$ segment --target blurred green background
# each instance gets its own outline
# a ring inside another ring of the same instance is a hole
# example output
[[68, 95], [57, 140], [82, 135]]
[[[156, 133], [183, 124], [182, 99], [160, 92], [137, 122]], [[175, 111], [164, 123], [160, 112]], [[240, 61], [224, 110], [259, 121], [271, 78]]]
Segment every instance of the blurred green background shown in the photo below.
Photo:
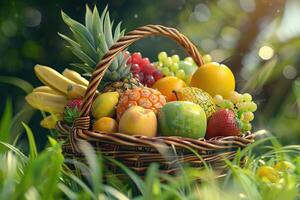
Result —
[[[83, 23], [86, 3], [90, 7], [97, 5], [100, 12], [107, 4], [112, 18], [116, 22], [123, 21], [122, 27], [128, 31], [140, 26], [148, 24], [160, 24], [177, 28], [198, 46], [200, 52], [204, 54], [210, 53], [214, 61], [223, 62], [229, 66], [235, 74], [237, 82], [238, 91], [251, 93], [259, 106], [254, 123], [254, 130], [265, 129], [279, 137], [283, 144], [294, 144], [300, 142], [300, 81], [299, 76], [300, 66], [300, 0], [294, 0], [199, 0], [165, 0], [139, 1], [135, 0], [87, 1], [36, 1], [30, 0], [26, 1], [6, 0], [0, 0], [0, 79], [1, 103], [0, 114], [4, 111], [6, 102], [12, 102], [13, 115], [17, 116], [18, 111], [23, 111], [22, 117], [18, 117], [15, 121], [28, 121], [29, 125], [33, 130], [39, 143], [39, 148], [42, 148], [49, 131], [40, 127], [39, 122], [43, 116], [38, 112], [33, 113], [25, 104], [24, 97], [31, 88], [26, 82], [31, 83], [35, 87], [41, 85], [33, 71], [34, 65], [38, 63], [50, 66], [61, 71], [71, 63], [78, 60], [65, 47], [66, 43], [58, 36], [57, 32], [70, 33], [61, 18], [59, 11], [63, 10], [70, 16]], [[139, 51], [152, 61], [156, 60], [157, 54], [161, 51], [165, 51], [169, 54], [179, 54], [182, 58], [186, 56], [183, 50], [168, 39], [160, 37], [152, 37], [137, 43], [128, 49], [132, 52]], [[17, 134], [13, 131], [22, 131], [19, 126], [19, 130], [11, 129], [9, 134]], [[8, 77], [16, 77], [25, 81], [14, 79], [8, 79]], [[5, 127], [0, 127], [1, 131]]]

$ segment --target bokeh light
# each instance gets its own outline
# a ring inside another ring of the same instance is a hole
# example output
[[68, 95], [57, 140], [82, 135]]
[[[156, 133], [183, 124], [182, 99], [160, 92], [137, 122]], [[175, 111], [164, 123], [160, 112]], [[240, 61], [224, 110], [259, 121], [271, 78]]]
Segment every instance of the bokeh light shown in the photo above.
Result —
[[274, 54], [274, 52], [273, 48], [272, 48], [269, 46], [262, 46], [259, 50], [259, 51], [258, 53], [260, 57], [264, 60], [268, 60], [272, 58]]
[[284, 67], [283, 72], [282, 72], [285, 78], [290, 79], [294, 79], [297, 75], [297, 70], [294, 66], [288, 65]]

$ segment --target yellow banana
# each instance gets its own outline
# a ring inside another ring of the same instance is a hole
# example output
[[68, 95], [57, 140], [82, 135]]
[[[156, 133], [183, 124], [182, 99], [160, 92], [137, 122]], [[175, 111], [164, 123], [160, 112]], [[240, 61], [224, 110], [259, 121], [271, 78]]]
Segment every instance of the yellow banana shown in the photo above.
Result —
[[74, 82], [76, 83], [87, 87], [89, 83], [89, 81], [80, 75], [80, 74], [73, 70], [71, 70], [67, 68], [62, 72], [62, 75]]
[[78, 84], [65, 77], [61, 74], [55, 70], [49, 67], [40, 65], [36, 65], [34, 69], [37, 76], [40, 80], [42, 82], [46, 85], [66, 95], [68, 99], [72, 99], [81, 98], [85, 95], [86, 87]]
[[33, 92], [42, 92], [52, 94], [62, 95], [62, 93], [49, 87], [50, 86], [40, 86], [35, 88], [34, 88]]
[[28, 94], [25, 98], [28, 104], [29, 104], [33, 107], [39, 110], [51, 113], [62, 113], [64, 112], [64, 108], [67, 103], [67, 99], [65, 96], [52, 94], [41, 92], [33, 92], [29, 94]]
[[40, 125], [44, 128], [51, 129], [55, 128], [57, 121], [62, 120], [63, 118], [62, 114], [53, 114], [51, 115], [50, 115], [46, 117], [42, 120], [41, 119]]

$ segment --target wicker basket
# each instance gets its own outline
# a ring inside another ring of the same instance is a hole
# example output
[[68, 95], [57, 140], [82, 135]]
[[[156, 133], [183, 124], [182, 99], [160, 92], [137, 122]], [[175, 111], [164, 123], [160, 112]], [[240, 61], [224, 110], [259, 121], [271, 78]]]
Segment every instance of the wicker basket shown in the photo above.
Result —
[[72, 127], [68, 127], [63, 121], [58, 122], [57, 128], [61, 133], [60, 137], [65, 141], [63, 145], [63, 152], [67, 158], [75, 158], [81, 160], [83, 156], [77, 144], [79, 140], [83, 140], [87, 141], [94, 147], [97, 152], [101, 152], [102, 154], [116, 159], [138, 173], [143, 174], [151, 163], [156, 162], [160, 164], [160, 169], [162, 173], [174, 173], [181, 164], [189, 164], [190, 166], [200, 168], [204, 166], [204, 162], [216, 169], [225, 169], [224, 159], [233, 160], [237, 150], [245, 147], [254, 142], [254, 134], [248, 133], [240, 136], [218, 137], [207, 140], [205, 139], [194, 139], [178, 137], [165, 137], [161, 136], [155, 137], [138, 136], [140, 135], [131, 136], [120, 133], [107, 134], [91, 131], [90, 109], [98, 86], [106, 70], [110, 65], [116, 55], [138, 40], [148, 36], [159, 35], [166, 36], [179, 43], [200, 67], [204, 62], [196, 47], [183, 35], [175, 29], [158, 25], [147, 25], [130, 32], [125, 36], [119, 39], [109, 50], [98, 64], [92, 76], [84, 98], [80, 117], [75, 120]]

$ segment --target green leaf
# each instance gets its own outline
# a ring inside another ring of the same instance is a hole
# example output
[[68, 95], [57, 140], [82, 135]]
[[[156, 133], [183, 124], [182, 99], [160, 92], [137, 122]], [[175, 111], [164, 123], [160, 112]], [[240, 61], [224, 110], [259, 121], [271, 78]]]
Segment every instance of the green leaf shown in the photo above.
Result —
[[[102, 25], [98, 10], [96, 6], [95, 5], [93, 11], [92, 16], [92, 20], [93, 32], [94, 38], [98, 38], [99, 34], [99, 33], [103, 33], [103, 23]], [[106, 7], [103, 12], [104, 13], [106, 12], [107, 8], [108, 7]]]
[[72, 52], [75, 55], [81, 60], [85, 63], [90, 66], [96, 66], [96, 65], [95, 61], [79, 49], [74, 47], [68, 46], [66, 47], [69, 48]]
[[156, 194], [154, 194], [158, 191], [155, 191], [155, 181], [158, 181], [158, 176], [157, 178], [158, 170], [158, 164], [156, 163], [154, 163], [148, 168], [145, 180], [145, 195], [144, 195], [146, 200], [150, 200], [155, 199]]
[[7, 98], [4, 110], [0, 123], [0, 140], [4, 142], [6, 142], [10, 141], [11, 121], [12, 122], [13, 115], [12, 106], [12, 102], [10, 98]]
[[115, 29], [114, 36], [114, 43], [122, 36], [120, 32], [121, 26], [121, 22], [119, 22], [116, 27]]
[[98, 62], [94, 60], [98, 60], [97, 59], [96, 48], [93, 44], [88, 41], [84, 33], [79, 30], [75, 29], [76, 28], [71, 28], [71, 30], [78, 44], [80, 44], [80, 47], [78, 47], [81, 51], [86, 52], [84, 53], [90, 56], [94, 61], [94, 62]]
[[122, 163], [112, 158], [108, 157], [105, 158], [117, 166], [126, 174], [130, 177], [130, 178], [135, 184], [139, 190], [144, 196], [145, 193], [145, 184], [139, 176], [130, 169], [127, 167]]
[[88, 6], [87, 4], [86, 6], [85, 21], [85, 25], [87, 29], [88, 29], [90, 33], [93, 33], [93, 25], [92, 21], [93, 23], [92, 18], [93, 18], [92, 13], [89, 7]]
[[26, 155], [23, 154], [19, 149], [12, 145], [11, 144], [0, 141], [0, 144], [4, 147], [5, 147], [13, 152], [20, 158], [23, 163], [27, 163], [28, 161], [28, 157], [27, 159]]
[[104, 30], [106, 31], [104, 31], [106, 42], [109, 48], [110, 47], [112, 46], [114, 42], [112, 36], [112, 29], [111, 22], [109, 14], [109, 11], [107, 11], [106, 15], [105, 13], [104, 26]]
[[16, 77], [4, 76], [0, 76], [0, 84], [1, 82], [3, 83], [7, 83], [15, 86], [21, 89], [27, 94], [28, 94], [33, 91], [33, 86], [29, 83], [26, 81], [25, 81], [22, 79]]
[[75, 47], [80, 48], [80, 45], [76, 42], [70, 38], [65, 35], [58, 32], [58, 35], [68, 42], [71, 46]]
[[29, 148], [30, 152], [29, 157], [30, 159], [34, 159], [36, 158], [38, 153], [37, 152], [36, 143], [34, 137], [34, 136], [31, 130], [26, 124], [22, 122], [23, 127], [24, 126], [26, 134], [27, 134], [27, 136], [29, 144]]
[[22, 107], [22, 108], [19, 112], [15, 114], [11, 123], [10, 130], [11, 130], [10, 137], [10, 143], [16, 144], [15, 143], [17, 142], [20, 135], [24, 130], [24, 127], [22, 126], [22, 122], [27, 123], [28, 123], [36, 111], [36, 109], [35, 109], [28, 104], [26, 102]]
[[75, 63], [71, 63], [70, 65], [75, 67], [79, 70], [81, 70], [85, 73], [88, 74], [92, 74], [94, 70], [94, 69], [90, 67], [86, 64]]
[[90, 44], [94, 44], [94, 40], [93, 37], [86, 27], [81, 24], [78, 22], [69, 17], [69, 16], [62, 11], [61, 14], [64, 22], [68, 25], [71, 30], [74, 29], [72, 30], [77, 30], [77, 32], [80, 32], [87, 40]]

